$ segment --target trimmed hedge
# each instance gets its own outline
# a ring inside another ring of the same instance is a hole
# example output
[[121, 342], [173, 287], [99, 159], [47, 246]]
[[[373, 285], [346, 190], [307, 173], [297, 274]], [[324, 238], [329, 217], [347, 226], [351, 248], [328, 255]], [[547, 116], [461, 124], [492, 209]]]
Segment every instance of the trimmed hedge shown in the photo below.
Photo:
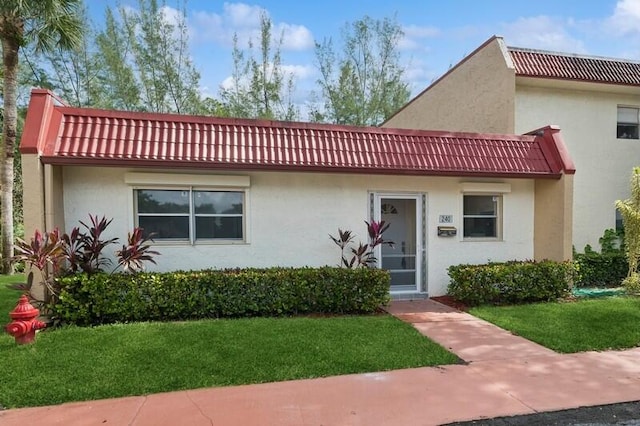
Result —
[[568, 295], [576, 275], [575, 265], [571, 262], [562, 262], [544, 261], [540, 262], [526, 261], [514, 261], [503, 263], [494, 263], [479, 265], [455, 265], [448, 268], [448, 273], [451, 279], [448, 290], [449, 295], [471, 306], [486, 304], [515, 304], [554, 300]]
[[628, 263], [624, 252], [599, 253], [595, 252], [590, 252], [586, 253], [575, 253], [574, 258], [580, 276], [576, 282], [576, 286], [581, 287], [615, 287], [620, 286], [623, 280], [627, 277], [628, 271]]
[[361, 268], [355, 269], [324, 267], [320, 268], [286, 268], [186, 271], [159, 273], [74, 275], [58, 279], [62, 289], [60, 299], [54, 307], [54, 315], [61, 321], [82, 326], [121, 322], [142, 321], [163, 321], [228, 317], [273, 316], [314, 313], [372, 313], [388, 302], [390, 279], [388, 272], [379, 269]]

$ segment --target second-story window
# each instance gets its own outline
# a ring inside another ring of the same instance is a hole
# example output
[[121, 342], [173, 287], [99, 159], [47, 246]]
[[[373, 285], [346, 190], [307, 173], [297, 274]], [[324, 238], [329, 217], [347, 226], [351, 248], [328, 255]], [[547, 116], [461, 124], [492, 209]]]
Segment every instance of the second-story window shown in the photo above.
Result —
[[617, 139], [639, 139], [639, 124], [640, 110], [639, 108], [618, 106], [617, 111]]

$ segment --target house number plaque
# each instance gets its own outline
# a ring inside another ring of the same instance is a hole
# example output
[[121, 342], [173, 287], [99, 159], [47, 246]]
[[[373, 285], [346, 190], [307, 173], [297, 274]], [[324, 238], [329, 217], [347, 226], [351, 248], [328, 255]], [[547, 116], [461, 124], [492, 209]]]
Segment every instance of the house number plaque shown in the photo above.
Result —
[[441, 223], [448, 224], [453, 223], [453, 215], [439, 215], [439, 223]]

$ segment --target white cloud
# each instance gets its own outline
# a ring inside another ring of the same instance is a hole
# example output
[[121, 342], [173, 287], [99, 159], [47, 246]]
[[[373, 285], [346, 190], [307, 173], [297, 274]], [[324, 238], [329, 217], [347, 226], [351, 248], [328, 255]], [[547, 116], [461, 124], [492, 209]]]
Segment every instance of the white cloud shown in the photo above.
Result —
[[138, 10], [128, 5], [124, 5], [118, 8], [119, 11], [123, 11], [125, 15], [132, 16], [137, 15], [138, 11]]
[[186, 32], [186, 36], [190, 39], [193, 35], [190, 29], [186, 23], [186, 18], [180, 10], [170, 7], [165, 5], [160, 8], [160, 13], [162, 18], [165, 22], [173, 27], [173, 37], [178, 40], [182, 39], [181, 32], [182, 30], [181, 25], [183, 25]]
[[586, 53], [587, 49], [582, 41], [572, 36], [567, 28], [575, 24], [570, 20], [562, 20], [542, 15], [536, 17], [520, 18], [511, 23], [503, 24], [503, 28], [505, 39], [508, 44], [513, 46], [555, 51], [578, 53]]
[[202, 11], [198, 11], [194, 13], [190, 23], [193, 28], [194, 37], [194, 41], [212, 41], [218, 44], [227, 45], [231, 45], [233, 32], [228, 29], [228, 26], [223, 16], [218, 14]]
[[289, 50], [306, 50], [314, 46], [314, 40], [312, 34], [309, 29], [301, 25], [295, 25], [283, 23], [279, 23], [276, 27], [274, 34], [275, 37], [283, 36], [283, 43], [282, 48]]
[[252, 6], [242, 3], [224, 3], [223, 8], [223, 14], [222, 16], [228, 20], [231, 27], [240, 28], [254, 28], [260, 25], [260, 17], [264, 10], [264, 9], [258, 6]]
[[618, 34], [640, 33], [640, 0], [621, 0], [616, 3], [616, 6], [612, 16], [607, 20], [606, 25], [613, 31]]
[[411, 61], [406, 67], [403, 74], [404, 80], [411, 84], [423, 83], [434, 77], [434, 73], [428, 70], [427, 64], [422, 61]]
[[[313, 66], [307, 65], [282, 64], [280, 68], [286, 79], [291, 75], [294, 79], [294, 83], [307, 79], [315, 75], [315, 69]], [[234, 88], [234, 81], [232, 76], [227, 76], [220, 84], [221, 89], [229, 90]], [[248, 86], [250, 83], [250, 79], [248, 75], [241, 77], [240, 82], [240, 86]], [[272, 68], [272, 64], [269, 64], [267, 72], [271, 72]]]
[[[172, 37], [177, 40], [182, 39], [181, 29], [181, 25], [185, 25], [186, 36], [190, 39], [192, 35], [190, 32], [186, 22], [186, 18], [181, 11], [172, 7], [164, 5], [158, 9], [159, 16], [163, 22], [173, 27]], [[128, 5], [118, 7], [118, 11], [121, 20], [126, 16], [127, 17], [132, 18], [140, 15], [140, 11]], [[140, 24], [136, 23], [134, 29], [135, 33], [138, 37], [142, 35]]]
[[307, 79], [314, 76], [316, 72], [315, 67], [308, 65], [303, 65], [283, 64], [280, 69], [287, 75], [292, 75], [296, 81]]
[[411, 96], [415, 96], [429, 85], [443, 73], [440, 70], [434, 69], [434, 64], [430, 63], [429, 61], [422, 58], [412, 58], [403, 64], [404, 67], [403, 80], [409, 84], [409, 88], [411, 92]]
[[430, 26], [425, 26], [409, 25], [402, 27], [402, 29], [406, 36], [414, 38], [427, 38], [434, 37], [440, 34], [440, 30], [438, 28]]
[[[226, 90], [230, 90], [234, 88], [235, 86], [234, 81], [232, 76], [228, 76], [221, 82], [220, 87], [221, 89]], [[241, 84], [246, 83], [241, 81]]]
[[161, 7], [159, 11], [162, 17], [165, 22], [171, 25], [178, 26], [181, 22], [183, 17], [182, 12], [174, 8], [165, 5]]
[[424, 39], [431, 38], [438, 36], [441, 32], [436, 27], [428, 26], [409, 25], [402, 28], [404, 35], [398, 44], [399, 50], [425, 50]]
[[[261, 20], [261, 15], [268, 12], [260, 6], [250, 5], [242, 3], [224, 3], [221, 14], [203, 11], [198, 11], [193, 14], [192, 26], [195, 41], [212, 42], [228, 47], [232, 45], [234, 34], [237, 35], [239, 46], [245, 48], [251, 39], [256, 44], [260, 38]], [[306, 50], [312, 48], [314, 43], [311, 31], [302, 25], [279, 22], [272, 22], [272, 36], [274, 43], [278, 42], [282, 35], [282, 50]]]
[[206, 85], [204, 85], [199, 87], [199, 91], [200, 95], [203, 99], [208, 98], [216, 98], [217, 94], [217, 92], [212, 91], [210, 87]]

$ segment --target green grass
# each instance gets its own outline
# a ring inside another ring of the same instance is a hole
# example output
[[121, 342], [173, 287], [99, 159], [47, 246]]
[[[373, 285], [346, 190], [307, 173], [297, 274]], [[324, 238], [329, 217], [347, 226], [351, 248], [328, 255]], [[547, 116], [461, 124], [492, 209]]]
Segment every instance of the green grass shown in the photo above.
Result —
[[570, 353], [594, 350], [596, 351], [631, 348], [640, 345], [640, 298], [628, 297], [606, 297], [608, 298], [591, 299], [568, 303], [546, 303], [500, 307], [488, 306], [472, 308], [470, 313], [495, 324], [516, 334], [561, 353]]
[[14, 309], [22, 292], [18, 290], [10, 289], [7, 285], [15, 283], [22, 283], [25, 279], [24, 275], [17, 274], [15, 275], [0, 275], [0, 327], [4, 328], [5, 325], [10, 321], [9, 312]]
[[135, 323], [86, 328], [71, 327], [40, 332], [34, 345], [16, 346], [11, 337], [5, 334], [0, 337], [0, 352], [4, 366], [0, 389], [0, 405], [8, 408], [55, 404], [71, 401], [85, 400], [206, 387], [267, 382], [457, 363], [457, 357], [421, 335], [411, 326], [387, 315], [319, 318], [263, 318], [165, 323]]

